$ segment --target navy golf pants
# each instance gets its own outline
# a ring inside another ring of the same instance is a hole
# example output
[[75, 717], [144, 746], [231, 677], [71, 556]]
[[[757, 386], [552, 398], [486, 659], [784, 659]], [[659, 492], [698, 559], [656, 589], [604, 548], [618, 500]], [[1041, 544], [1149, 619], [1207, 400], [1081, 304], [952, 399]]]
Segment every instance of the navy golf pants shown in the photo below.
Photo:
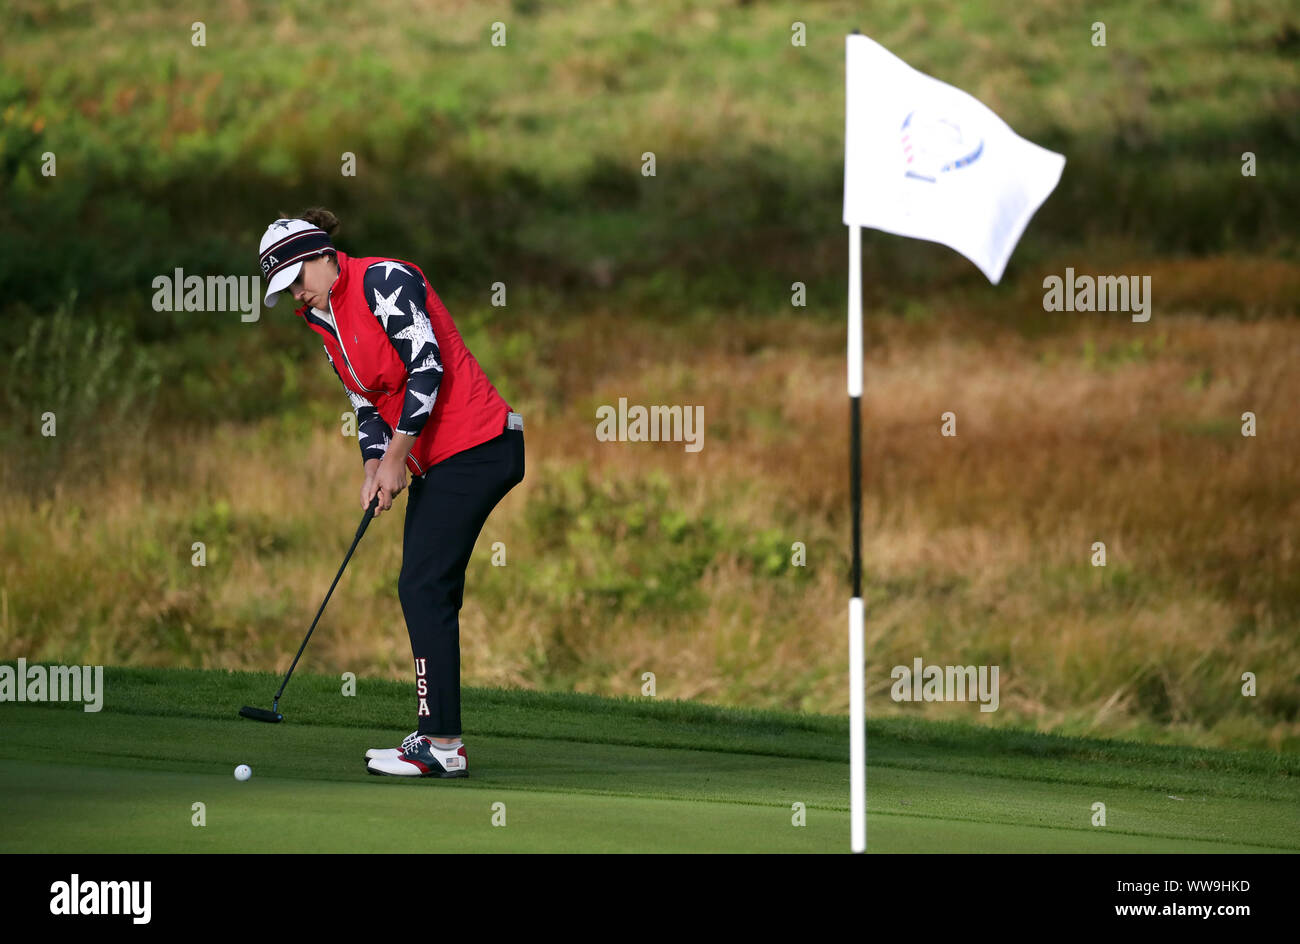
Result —
[[475, 543], [489, 514], [508, 491], [524, 479], [524, 431], [507, 428], [500, 436], [447, 458], [411, 480], [404, 523], [402, 564], [398, 587], [415, 661], [418, 733], [436, 738], [461, 736], [459, 614], [463, 601], [466, 571]]

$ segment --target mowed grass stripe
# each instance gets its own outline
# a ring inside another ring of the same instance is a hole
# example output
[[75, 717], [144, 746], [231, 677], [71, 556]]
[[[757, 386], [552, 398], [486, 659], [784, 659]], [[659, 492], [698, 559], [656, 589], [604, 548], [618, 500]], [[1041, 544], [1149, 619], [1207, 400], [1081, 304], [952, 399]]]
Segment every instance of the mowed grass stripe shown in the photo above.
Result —
[[[893, 718], [868, 721], [868, 761], [872, 770], [890, 767], [1008, 777], [1052, 783], [1081, 783], [1235, 797], [1288, 801], [1300, 808], [1300, 755], [1178, 747], [1050, 735], [1011, 728]], [[462, 715], [468, 739], [487, 736], [688, 749], [772, 757], [783, 762], [798, 758], [848, 764], [846, 717], [725, 708], [691, 702], [498, 689], [464, 688]], [[102, 714], [83, 713], [79, 705], [0, 705], [0, 712], [41, 709], [68, 711], [87, 719], [115, 714], [230, 721], [243, 703], [267, 708], [283, 676], [267, 673], [106, 667], [107, 700]], [[355, 697], [342, 697], [340, 679], [298, 671], [293, 678], [280, 707], [288, 719], [280, 729], [322, 726], [361, 729], [362, 736], [398, 740], [413, 726], [414, 700], [410, 684], [359, 678]], [[237, 719], [245, 727], [258, 723]]]
[[[787, 811], [750, 805], [506, 790], [464, 782], [409, 782], [365, 777], [372, 782], [343, 783], [260, 776], [241, 784], [228, 775], [81, 767], [0, 760], [0, 780], [6, 796], [0, 851], [9, 852], [468, 852], [764, 852], [843, 852], [847, 826], [846, 814], [821, 815], [805, 828], [793, 828]], [[205, 803], [206, 826], [192, 826], [193, 803]], [[506, 826], [492, 826], [495, 803], [505, 803]]]
[[[847, 852], [847, 812], [810, 809], [806, 827], [793, 827], [787, 810], [740, 804], [503, 790], [468, 784], [382, 780], [369, 785], [260, 777], [242, 785], [221, 774], [180, 774], [154, 770], [103, 769], [0, 760], [0, 782], [7, 798], [0, 852], [158, 852], [235, 853], [284, 852]], [[1266, 852], [1266, 847], [1130, 834], [874, 813], [869, 816], [869, 843], [874, 852]], [[505, 803], [506, 827], [492, 826], [493, 803]], [[205, 803], [206, 826], [192, 826], [194, 802]]]
[[[474, 739], [471, 782], [495, 789], [744, 804], [785, 809], [797, 801], [813, 810], [847, 811], [847, 766], [843, 763], [794, 758], [778, 762], [766, 756], [556, 740], [487, 737]], [[1176, 797], [1147, 788], [1028, 781], [966, 772], [871, 767], [868, 778], [871, 810], [950, 820], [1089, 829], [1092, 802], [1106, 802], [1111, 832], [1235, 842], [1248, 839], [1259, 846], [1300, 847], [1291, 805], [1267, 800], [1213, 797], [1198, 792]], [[259, 777], [345, 782], [367, 779], [362, 760], [365, 748], [390, 743], [387, 730], [365, 732], [321, 726], [258, 725], [250, 722], [103, 715], [94, 722], [94, 737], [85, 737], [87, 726], [74, 712], [32, 706], [23, 715], [34, 723], [12, 726], [0, 754], [17, 759], [35, 757], [46, 743], [79, 743], [87, 765], [226, 776], [237, 763], [250, 763]]]
[[[296, 675], [289, 723], [270, 726], [237, 718], [236, 707], [278, 683], [273, 676], [190, 671], [109, 669], [104, 711], [89, 713], [72, 704], [0, 704], [0, 775], [8, 803], [0, 814], [6, 851], [55, 851], [103, 841], [103, 849], [180, 850], [211, 842], [223, 851], [257, 850], [277, 828], [282, 848], [367, 849], [365, 834], [377, 824], [398, 828], [404, 817], [450, 817], [463, 848], [592, 851], [842, 851], [847, 833], [847, 725], [842, 717], [740, 711], [681, 702], [632, 701], [530, 692], [471, 690], [466, 701], [472, 777], [464, 781], [403, 781], [366, 775], [364, 748], [394, 743], [405, 732], [389, 724], [365, 725], [379, 717], [405, 718], [411, 702], [409, 686], [360, 680], [356, 697], [343, 697], [334, 678]], [[876, 726], [869, 748], [869, 828], [877, 851], [1229, 851], [1300, 850], [1300, 829], [1294, 819], [1296, 786], [1287, 758], [1088, 741], [942, 723], [896, 722]], [[268, 807], [236, 805], [245, 826], [191, 838], [190, 806], [203, 793], [237, 805], [256, 797], [283, 797]], [[497, 800], [512, 808], [546, 812], [544, 824], [530, 830], [483, 832]], [[1091, 803], [1107, 803], [1108, 827], [1090, 827]], [[253, 766], [254, 781], [238, 785], [230, 775], [237, 762]], [[806, 804], [808, 826], [790, 826], [792, 803]], [[72, 765], [50, 745], [74, 745], [80, 765]], [[773, 742], [801, 744], [804, 755], [774, 753]], [[317, 820], [321, 810], [333, 810], [334, 825]]]
[[[770, 757], [706, 751], [493, 736], [473, 739], [469, 748], [471, 777], [463, 783], [491, 785], [496, 788], [631, 797], [650, 797], [788, 807], [796, 799], [826, 809], [847, 808], [847, 765], [799, 758], [777, 765]], [[391, 731], [262, 725], [249, 722], [106, 715], [89, 725], [70, 713], [31, 708], [23, 714], [30, 723], [7, 725], [0, 757], [26, 761], [46, 753], [49, 744], [77, 743], [77, 754], [88, 766], [229, 776], [237, 763], [249, 763], [257, 776], [312, 781], [389, 783], [364, 772], [365, 748], [394, 745]], [[454, 789], [462, 785], [461, 780], [439, 785]]]

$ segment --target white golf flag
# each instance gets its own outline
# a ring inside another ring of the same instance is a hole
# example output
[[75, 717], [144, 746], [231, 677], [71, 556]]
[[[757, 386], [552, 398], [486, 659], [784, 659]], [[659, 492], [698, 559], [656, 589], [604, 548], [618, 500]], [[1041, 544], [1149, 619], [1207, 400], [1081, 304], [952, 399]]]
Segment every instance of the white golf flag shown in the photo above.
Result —
[[846, 37], [846, 130], [844, 223], [942, 243], [965, 255], [996, 285], [1028, 221], [1058, 183], [1066, 159], [1018, 136], [996, 114], [971, 95], [916, 70], [865, 35]]

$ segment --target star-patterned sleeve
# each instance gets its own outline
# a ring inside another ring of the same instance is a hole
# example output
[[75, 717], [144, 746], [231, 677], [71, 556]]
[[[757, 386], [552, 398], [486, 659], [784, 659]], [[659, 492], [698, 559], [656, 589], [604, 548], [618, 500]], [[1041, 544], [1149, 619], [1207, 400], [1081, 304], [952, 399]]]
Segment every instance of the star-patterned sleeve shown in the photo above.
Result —
[[420, 274], [398, 262], [386, 261], [373, 264], [366, 271], [363, 284], [365, 299], [408, 369], [405, 401], [396, 432], [418, 436], [432, 413], [443, 371], [439, 348], [425, 306], [427, 290], [425, 281]]
[[375, 406], [359, 394], [347, 388], [327, 348], [326, 353], [331, 365], [348, 395], [357, 418], [357, 432], [363, 463], [373, 458], [378, 459], [385, 455], [391, 438], [391, 431]]

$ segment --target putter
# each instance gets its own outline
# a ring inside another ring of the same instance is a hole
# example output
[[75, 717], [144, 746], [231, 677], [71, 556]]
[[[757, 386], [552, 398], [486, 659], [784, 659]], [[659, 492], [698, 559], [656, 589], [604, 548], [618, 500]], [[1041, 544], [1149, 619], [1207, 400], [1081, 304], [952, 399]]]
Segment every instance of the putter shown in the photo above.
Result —
[[374, 514], [379, 500], [379, 496], [376, 492], [359, 526], [351, 546], [326, 596], [283, 681], [273, 699], [272, 709], [268, 710], [247, 706], [240, 707], [239, 716], [269, 723], [277, 723], [283, 721], [283, 716], [278, 710], [278, 702], [297, 664], [324, 609], [348, 562]]

